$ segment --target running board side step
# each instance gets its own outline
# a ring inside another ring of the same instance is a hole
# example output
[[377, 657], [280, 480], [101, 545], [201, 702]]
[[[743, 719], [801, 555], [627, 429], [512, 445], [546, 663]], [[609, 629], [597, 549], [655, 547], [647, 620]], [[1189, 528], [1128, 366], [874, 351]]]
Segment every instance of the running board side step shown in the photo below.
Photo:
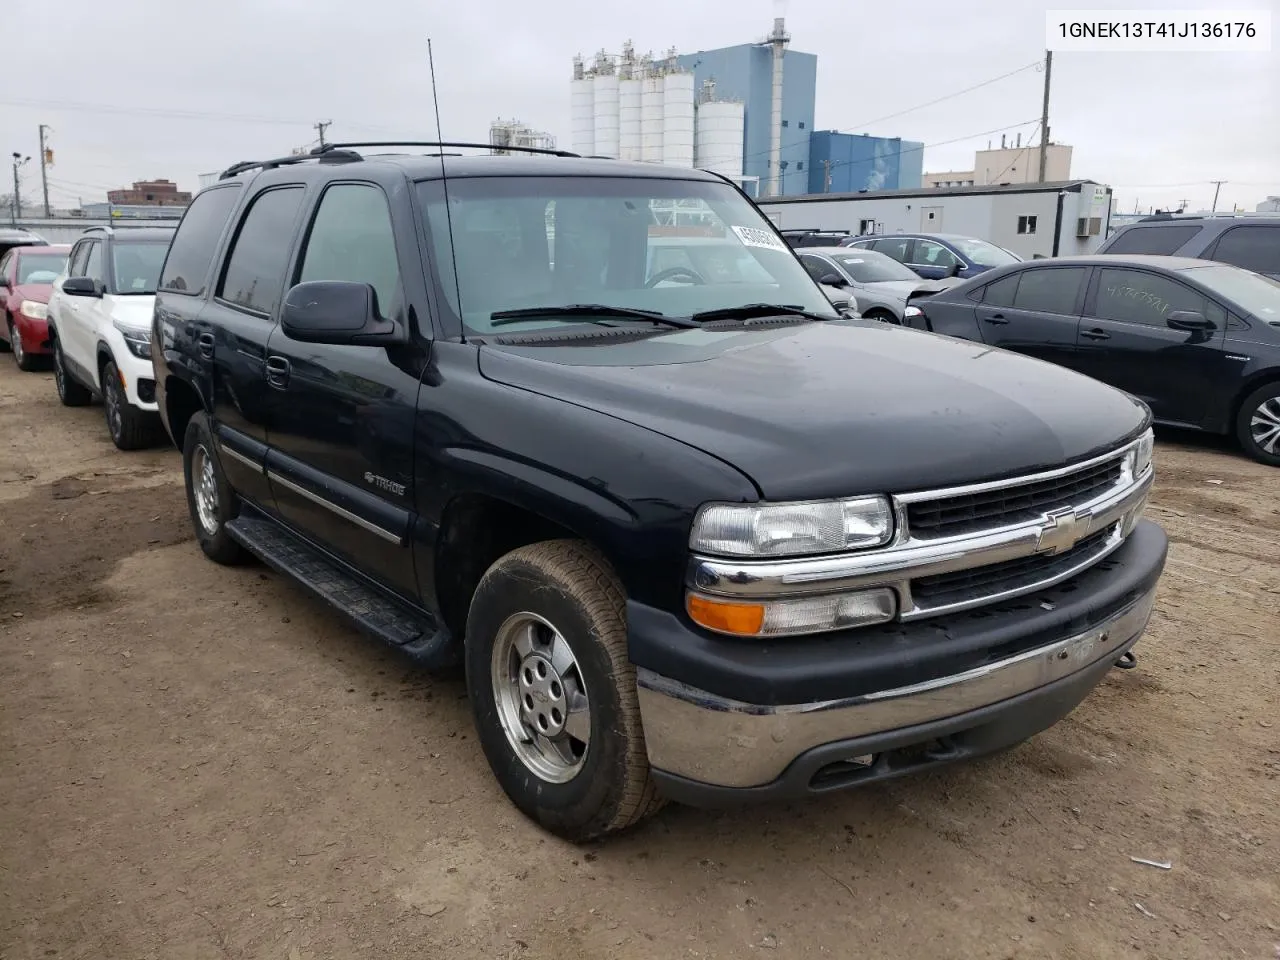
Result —
[[428, 616], [390, 598], [345, 571], [334, 561], [277, 523], [258, 514], [252, 508], [242, 505], [241, 514], [226, 524], [227, 533], [238, 543], [270, 567], [292, 579], [345, 616], [362, 632], [408, 654], [413, 659], [429, 669], [445, 669], [458, 665], [462, 655], [447, 631]]

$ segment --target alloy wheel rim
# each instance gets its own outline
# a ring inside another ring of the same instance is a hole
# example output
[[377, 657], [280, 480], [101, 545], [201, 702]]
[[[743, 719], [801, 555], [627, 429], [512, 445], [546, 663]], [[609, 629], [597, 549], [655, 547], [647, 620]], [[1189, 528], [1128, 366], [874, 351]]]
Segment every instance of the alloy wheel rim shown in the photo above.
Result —
[[20, 365], [23, 361], [25, 356], [21, 333], [15, 326], [10, 325], [10, 341], [15, 361]]
[[121, 432], [122, 422], [122, 416], [120, 406], [121, 400], [119, 395], [120, 387], [118, 382], [113, 375], [107, 381], [105, 392], [105, 402], [109, 428], [113, 437], [118, 438]]
[[491, 658], [491, 682], [501, 725], [510, 747], [524, 766], [540, 778], [551, 783], [568, 783], [582, 770], [588, 753], [591, 730], [590, 705], [582, 672], [570, 645], [558, 629], [544, 618], [531, 612], [520, 612], [509, 617], [498, 630]]
[[1250, 424], [1250, 434], [1255, 444], [1266, 453], [1272, 455], [1280, 454], [1280, 397], [1272, 397], [1262, 402], [1253, 413]]
[[54, 369], [55, 385], [60, 398], [65, 398], [65, 384], [64, 379], [65, 375], [63, 365], [63, 358], [60, 346], [55, 346], [54, 357]]
[[212, 535], [216, 533], [218, 528], [217, 493], [217, 483], [211, 456], [204, 445], [199, 444], [192, 455], [192, 473], [196, 510], [199, 521], [206, 534]]

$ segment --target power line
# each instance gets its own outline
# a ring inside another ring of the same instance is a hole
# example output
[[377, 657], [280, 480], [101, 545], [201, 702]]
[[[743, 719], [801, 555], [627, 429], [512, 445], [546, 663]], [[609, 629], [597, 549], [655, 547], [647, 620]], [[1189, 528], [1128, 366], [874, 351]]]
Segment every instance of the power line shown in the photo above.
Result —
[[[204, 111], [141, 107], [124, 107], [78, 101], [11, 98], [0, 100], [0, 105], [80, 112], [185, 120], [195, 120], [314, 127], [314, 121]], [[347, 120], [338, 120], [342, 125], [360, 129], [390, 131], [390, 128]]]
[[1018, 162], [1019, 157], [1029, 152], [1036, 132], [1041, 126], [1041, 120], [1028, 136], [1027, 147], [1019, 147], [1007, 166], [997, 174], [995, 178], [986, 182], [990, 183], [994, 182], [998, 184], [1003, 176]]
[[902, 155], [935, 147], [957, 143], [998, 132], [1014, 129], [1038, 122], [1038, 118], [1034, 118], [1014, 124], [1006, 124], [991, 130], [987, 130], [943, 141], [898, 150], [896, 153], [892, 153], [847, 160], [834, 161], [831, 167], [863, 162], [884, 157], [901, 157]]

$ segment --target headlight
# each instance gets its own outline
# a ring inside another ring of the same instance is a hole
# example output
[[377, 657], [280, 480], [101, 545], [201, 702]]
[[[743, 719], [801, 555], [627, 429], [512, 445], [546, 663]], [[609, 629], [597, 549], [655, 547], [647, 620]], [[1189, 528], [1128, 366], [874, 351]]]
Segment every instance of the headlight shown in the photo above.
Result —
[[121, 333], [130, 352], [136, 357], [143, 359], [151, 359], [151, 332], [149, 328], [143, 328], [122, 324], [117, 320], [113, 320], [113, 326]]
[[1154, 440], [1153, 430], [1149, 428], [1141, 437], [1128, 456], [1129, 465], [1131, 476], [1135, 479], [1142, 476], [1152, 464]]
[[904, 323], [908, 323], [913, 320], [922, 318], [924, 316], [923, 312], [919, 307], [913, 306], [906, 306], [904, 309]]
[[22, 300], [19, 305], [19, 309], [22, 314], [30, 318], [38, 320], [47, 320], [48, 312], [47, 304], [35, 301], [27, 300]]
[[699, 511], [691, 531], [690, 545], [693, 550], [714, 554], [748, 557], [772, 557], [827, 553], [883, 545], [891, 539], [893, 531], [892, 510], [886, 497], [870, 496], [841, 500], [770, 504], [708, 504]]

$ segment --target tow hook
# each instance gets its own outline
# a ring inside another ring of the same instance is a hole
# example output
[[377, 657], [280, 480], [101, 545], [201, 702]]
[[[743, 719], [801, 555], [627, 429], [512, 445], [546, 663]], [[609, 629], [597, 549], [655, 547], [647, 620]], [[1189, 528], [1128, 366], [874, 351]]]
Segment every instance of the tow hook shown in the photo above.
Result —
[[1119, 658], [1114, 665], [1117, 668], [1127, 670], [1134, 669], [1137, 664], [1137, 657], [1132, 651], [1128, 651]]

